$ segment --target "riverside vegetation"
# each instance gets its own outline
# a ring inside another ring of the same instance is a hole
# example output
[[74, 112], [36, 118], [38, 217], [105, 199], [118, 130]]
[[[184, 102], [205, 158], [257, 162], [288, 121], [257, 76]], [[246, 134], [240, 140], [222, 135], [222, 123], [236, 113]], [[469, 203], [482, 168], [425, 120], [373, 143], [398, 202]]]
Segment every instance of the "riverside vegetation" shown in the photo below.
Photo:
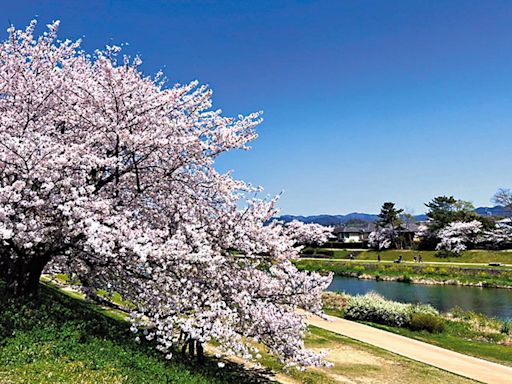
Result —
[[362, 322], [366, 324], [462, 353], [507, 365], [512, 366], [512, 320], [500, 320], [476, 313], [455, 308], [447, 313], [442, 314], [429, 305], [404, 304], [387, 300], [375, 293], [370, 293], [365, 295], [351, 296], [341, 293], [326, 292], [323, 296], [324, 311], [332, 315]]
[[[330, 259], [301, 259], [295, 262], [298, 269], [322, 272], [332, 272], [336, 275], [354, 277], [401, 281], [406, 282], [456, 284], [489, 287], [512, 288], [512, 267], [504, 266], [490, 266], [466, 265], [455, 262], [444, 262], [437, 259], [435, 264], [431, 262], [425, 263], [390, 263], [383, 257], [381, 263], [368, 261], [368, 255], [363, 251], [357, 257], [356, 261], [341, 259], [334, 260]], [[390, 252], [384, 255], [389, 258], [393, 253], [396, 259], [398, 252]]]

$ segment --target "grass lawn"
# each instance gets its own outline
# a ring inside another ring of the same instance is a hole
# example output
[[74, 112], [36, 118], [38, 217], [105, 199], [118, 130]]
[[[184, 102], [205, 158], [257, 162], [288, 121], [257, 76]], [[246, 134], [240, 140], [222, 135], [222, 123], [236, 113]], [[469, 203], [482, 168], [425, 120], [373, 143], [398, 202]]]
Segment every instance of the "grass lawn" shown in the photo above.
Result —
[[[512, 250], [493, 251], [489, 250], [470, 250], [463, 252], [460, 256], [456, 257], [440, 258], [435, 256], [437, 252], [433, 251], [397, 250], [386, 250], [381, 252], [381, 260], [386, 261], [392, 261], [396, 259], [401, 255], [405, 261], [413, 261], [413, 255], [422, 256], [424, 262], [437, 262], [464, 263], [482, 263], [487, 264], [491, 262], [497, 262], [501, 263], [512, 264]], [[313, 256], [326, 257], [325, 254], [332, 255], [330, 258], [337, 259], [348, 259], [350, 254], [354, 254], [357, 260], [377, 260], [377, 252], [372, 250], [352, 250], [328, 248], [306, 248], [303, 252], [306, 257], [311, 255]]]
[[471, 381], [443, 371], [314, 327], [310, 329], [305, 341], [308, 348], [328, 351], [327, 359], [335, 365], [331, 368], [310, 368], [304, 371], [293, 369], [285, 373], [282, 366], [274, 356], [267, 354], [261, 347], [263, 369], [250, 368], [236, 360], [224, 361], [227, 365], [221, 369], [216, 366], [219, 360], [210, 356], [201, 364], [178, 354], [171, 360], [165, 360], [161, 354], [154, 350], [149, 342], [135, 343], [126, 323], [122, 312], [98, 306], [84, 301], [80, 294], [43, 283], [38, 304], [16, 305], [0, 295], [0, 383], [16, 384], [20, 383], [92, 383], [193, 383], [198, 384], [215, 383], [269, 383], [275, 380], [285, 383], [319, 383], [358, 382], [401, 383], [473, 383]]
[[512, 287], [512, 267], [492, 267], [484, 266], [462, 265], [453, 263], [437, 264], [402, 263], [398, 264], [382, 262], [378, 263], [361, 260], [357, 261], [342, 260], [308, 259], [299, 259], [294, 263], [299, 269], [322, 272], [332, 272], [336, 275], [341, 276], [351, 276], [355, 277], [363, 275], [375, 277], [377, 279], [389, 278], [393, 280], [408, 282], [413, 282], [416, 280], [426, 280], [442, 282], [458, 282], [462, 284], [478, 284], [491, 287], [497, 286], [502, 287]]
[[148, 342], [135, 343], [133, 336], [129, 330], [129, 324], [122, 320], [125, 316], [118, 311], [102, 309], [97, 306], [86, 303], [74, 292], [63, 292], [50, 286], [42, 285], [38, 304], [19, 305], [11, 303], [4, 297], [0, 297], [0, 383], [18, 384], [61, 383], [99, 384], [134, 383], [192, 383], [196, 384], [223, 383], [262, 383], [270, 381], [260, 371], [244, 369], [240, 364], [227, 363], [225, 368], [221, 369], [217, 367], [218, 360], [209, 358], [202, 365], [178, 355], [171, 360], [164, 359], [162, 354], [153, 349]]

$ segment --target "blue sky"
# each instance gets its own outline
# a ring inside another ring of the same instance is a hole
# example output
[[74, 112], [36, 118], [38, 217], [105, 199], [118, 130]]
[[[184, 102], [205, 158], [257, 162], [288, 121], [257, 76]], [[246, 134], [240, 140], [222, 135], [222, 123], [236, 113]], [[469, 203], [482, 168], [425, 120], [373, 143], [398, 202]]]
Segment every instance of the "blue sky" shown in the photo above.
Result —
[[162, 68], [172, 82], [186, 82], [196, 79], [213, 87], [215, 105], [229, 115], [264, 110], [265, 122], [259, 128], [260, 136], [250, 152], [233, 152], [219, 159], [218, 168], [222, 170], [234, 169], [236, 177], [264, 186], [267, 193], [274, 194], [284, 191], [280, 204], [283, 213], [294, 214], [346, 213], [354, 211], [377, 212], [383, 201], [392, 201], [414, 213], [424, 212], [423, 203], [442, 193], [473, 201], [477, 205], [490, 205], [489, 199], [498, 187], [511, 186], [512, 98], [512, 1], [262, 1], [16, 1], [2, 3], [0, 22], [24, 27], [36, 14], [42, 26], [55, 19], [61, 20], [60, 36], [64, 38], [84, 38], [84, 49], [91, 50], [110, 44], [129, 43], [128, 53], [139, 53], [144, 61], [144, 70], [151, 74]]

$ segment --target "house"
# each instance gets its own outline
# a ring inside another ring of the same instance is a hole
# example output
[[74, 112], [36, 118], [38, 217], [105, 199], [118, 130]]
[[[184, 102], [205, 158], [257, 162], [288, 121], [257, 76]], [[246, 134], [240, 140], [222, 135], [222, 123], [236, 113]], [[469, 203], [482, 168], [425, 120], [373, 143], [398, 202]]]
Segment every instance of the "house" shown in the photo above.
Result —
[[[333, 234], [338, 242], [349, 243], [364, 243], [368, 241], [369, 234], [377, 229], [377, 224], [373, 223], [366, 223], [359, 225], [340, 225], [333, 230]], [[416, 234], [419, 230], [419, 225], [415, 223], [402, 223], [399, 228], [397, 228], [395, 232], [398, 237], [402, 239], [405, 244], [411, 244], [415, 239]]]
[[367, 223], [367, 224], [355, 226], [353, 225], [341, 225], [337, 227], [333, 230], [333, 234], [336, 238], [338, 242], [351, 243], [361, 243], [367, 241], [370, 233], [376, 229], [376, 225], [373, 223]]

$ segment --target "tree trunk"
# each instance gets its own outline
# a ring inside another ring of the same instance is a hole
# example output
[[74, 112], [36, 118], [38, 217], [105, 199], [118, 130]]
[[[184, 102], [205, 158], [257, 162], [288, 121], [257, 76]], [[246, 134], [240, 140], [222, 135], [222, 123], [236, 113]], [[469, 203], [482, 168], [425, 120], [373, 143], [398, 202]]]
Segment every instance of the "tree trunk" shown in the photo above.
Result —
[[6, 283], [5, 290], [7, 295], [11, 297], [26, 298], [36, 296], [38, 292], [40, 278], [43, 270], [49, 260], [45, 257], [39, 257], [28, 259], [21, 257], [7, 264], [7, 272], [3, 274]]
[[203, 362], [204, 360], [204, 349], [202, 343], [201, 343], [198, 341], [196, 341], [196, 346], [197, 358], [198, 362]]

